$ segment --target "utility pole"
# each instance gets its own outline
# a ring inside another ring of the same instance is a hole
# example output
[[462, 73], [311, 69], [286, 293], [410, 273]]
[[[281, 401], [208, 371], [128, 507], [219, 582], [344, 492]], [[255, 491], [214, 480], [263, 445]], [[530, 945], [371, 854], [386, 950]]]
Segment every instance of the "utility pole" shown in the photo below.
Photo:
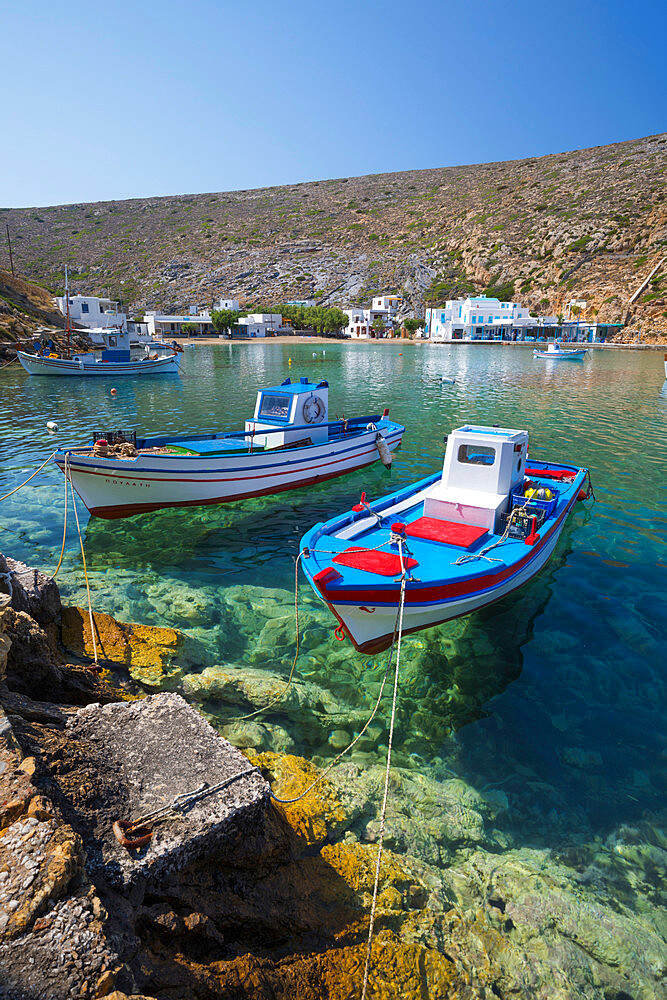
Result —
[[10, 264], [12, 275], [15, 276], [15, 272], [13, 262], [13, 258], [11, 244], [9, 229], [8, 223], [6, 225], [6, 230], [9, 252]]

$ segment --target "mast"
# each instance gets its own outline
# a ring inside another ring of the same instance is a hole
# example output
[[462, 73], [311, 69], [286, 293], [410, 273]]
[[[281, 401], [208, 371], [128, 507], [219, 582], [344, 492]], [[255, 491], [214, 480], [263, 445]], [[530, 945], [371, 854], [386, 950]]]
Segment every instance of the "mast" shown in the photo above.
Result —
[[65, 267], [65, 286], [66, 308], [66, 326], [67, 350], [68, 358], [71, 358], [71, 331], [70, 308], [69, 300], [68, 277], [68, 269], [66, 264]]

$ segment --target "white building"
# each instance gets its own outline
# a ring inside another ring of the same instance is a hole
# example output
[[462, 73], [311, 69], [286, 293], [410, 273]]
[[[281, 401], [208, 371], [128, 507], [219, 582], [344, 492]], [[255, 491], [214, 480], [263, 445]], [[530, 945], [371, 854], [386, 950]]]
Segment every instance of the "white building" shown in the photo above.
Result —
[[[69, 295], [69, 310], [71, 321], [91, 329], [107, 329], [112, 326], [125, 330], [127, 326], [127, 319], [126, 314], [118, 311], [118, 301], [93, 296]], [[63, 315], [67, 316], [67, 296], [56, 297], [57, 305]]]
[[196, 307], [190, 307], [187, 314], [163, 314], [152, 311], [145, 312], [144, 321], [147, 325], [149, 334], [153, 337], [162, 338], [183, 335], [183, 325], [194, 326], [196, 331], [186, 330], [185, 335], [193, 331], [199, 334], [211, 334], [213, 330], [211, 314], [206, 310], [202, 310]]
[[[186, 330], [184, 334], [193, 333], [197, 335], [211, 335], [213, 331], [212, 311], [195, 305], [189, 305], [187, 313], [181, 314], [162, 314], [155, 311], [149, 311], [145, 313], [144, 320], [151, 336], [160, 338], [178, 336], [183, 335], [183, 325], [196, 326], [196, 331]], [[240, 307], [238, 300], [221, 298], [213, 309], [238, 311]]]
[[239, 334], [251, 337], [265, 337], [268, 335], [277, 335], [283, 333], [293, 333], [291, 326], [283, 326], [282, 314], [250, 314], [239, 319], [238, 324]]
[[401, 302], [401, 296], [395, 295], [385, 295], [374, 297], [372, 300], [371, 311], [388, 319], [393, 319], [396, 315]]
[[344, 309], [343, 311], [348, 317], [348, 323], [344, 330], [344, 335], [353, 339], [364, 338], [370, 337], [371, 332], [370, 311], [359, 308]]
[[383, 321], [385, 329], [389, 328], [393, 329], [397, 322], [397, 313], [402, 299], [397, 295], [383, 295], [374, 297], [370, 309], [354, 308], [343, 310], [349, 320], [343, 334], [353, 339], [370, 337], [374, 335], [374, 325], [379, 318]]
[[515, 302], [503, 302], [496, 298], [491, 298], [482, 295], [463, 299], [447, 301], [444, 307], [426, 309], [425, 326], [425, 334], [432, 340], [505, 340], [523, 339], [528, 332], [534, 332], [534, 328], [539, 327], [539, 320], [531, 316], [528, 309]]

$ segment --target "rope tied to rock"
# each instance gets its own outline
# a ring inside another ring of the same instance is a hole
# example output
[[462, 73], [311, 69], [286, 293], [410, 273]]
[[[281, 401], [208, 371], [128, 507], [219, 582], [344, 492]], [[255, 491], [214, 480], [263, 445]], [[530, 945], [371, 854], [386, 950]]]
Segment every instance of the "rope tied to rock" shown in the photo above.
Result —
[[171, 802], [146, 813], [132, 821], [116, 820], [113, 825], [113, 833], [120, 844], [128, 849], [138, 849], [148, 843], [152, 837], [154, 825], [163, 820], [177, 818], [200, 801], [220, 791], [241, 778], [254, 773], [261, 774], [256, 766], [252, 765], [247, 768], [212, 785], [205, 782], [193, 790], [177, 794]]

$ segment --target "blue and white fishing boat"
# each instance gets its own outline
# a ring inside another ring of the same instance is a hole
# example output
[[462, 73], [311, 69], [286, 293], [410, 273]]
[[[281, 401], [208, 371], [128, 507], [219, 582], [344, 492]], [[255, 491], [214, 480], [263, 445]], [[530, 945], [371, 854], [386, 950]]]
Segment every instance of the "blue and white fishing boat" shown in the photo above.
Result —
[[534, 357], [545, 358], [552, 360], [582, 360], [587, 353], [587, 349], [583, 349], [563, 350], [559, 342], [557, 341], [549, 343], [546, 351], [538, 350], [533, 351]]
[[105, 346], [101, 352], [66, 353], [66, 356], [59, 356], [53, 349], [38, 350], [36, 345], [35, 353], [17, 352], [18, 359], [26, 371], [32, 375], [84, 377], [107, 377], [140, 376], [150, 374], [178, 374], [179, 359], [176, 352], [170, 349], [161, 355], [157, 349], [163, 345], [155, 345], [155, 352], [145, 350], [133, 356], [130, 349], [130, 338], [127, 332], [111, 328], [100, 333]]
[[312, 383], [305, 377], [295, 384], [288, 378], [281, 385], [259, 390], [253, 418], [245, 422], [245, 430], [180, 436], [164, 435], [137, 439], [136, 432], [96, 432], [88, 445], [57, 450], [54, 461], [66, 473], [91, 514], [99, 517], [113, 519], [164, 508], [226, 503], [251, 497], [274, 494], [328, 480], [362, 468], [379, 459], [388, 466], [406, 428], [388, 419], [387, 413], [328, 421], [328, 382]]
[[314, 590], [323, 598], [339, 623], [338, 638], [348, 637], [359, 651], [376, 653], [392, 643], [404, 576], [403, 633], [416, 632], [482, 608], [521, 587], [544, 566], [554, 550], [563, 527], [577, 500], [586, 497], [587, 469], [567, 465], [533, 461], [527, 470], [528, 435], [526, 431], [465, 425], [449, 434], [443, 471], [371, 503], [365, 497], [348, 512], [312, 527], [301, 539], [302, 567]]

